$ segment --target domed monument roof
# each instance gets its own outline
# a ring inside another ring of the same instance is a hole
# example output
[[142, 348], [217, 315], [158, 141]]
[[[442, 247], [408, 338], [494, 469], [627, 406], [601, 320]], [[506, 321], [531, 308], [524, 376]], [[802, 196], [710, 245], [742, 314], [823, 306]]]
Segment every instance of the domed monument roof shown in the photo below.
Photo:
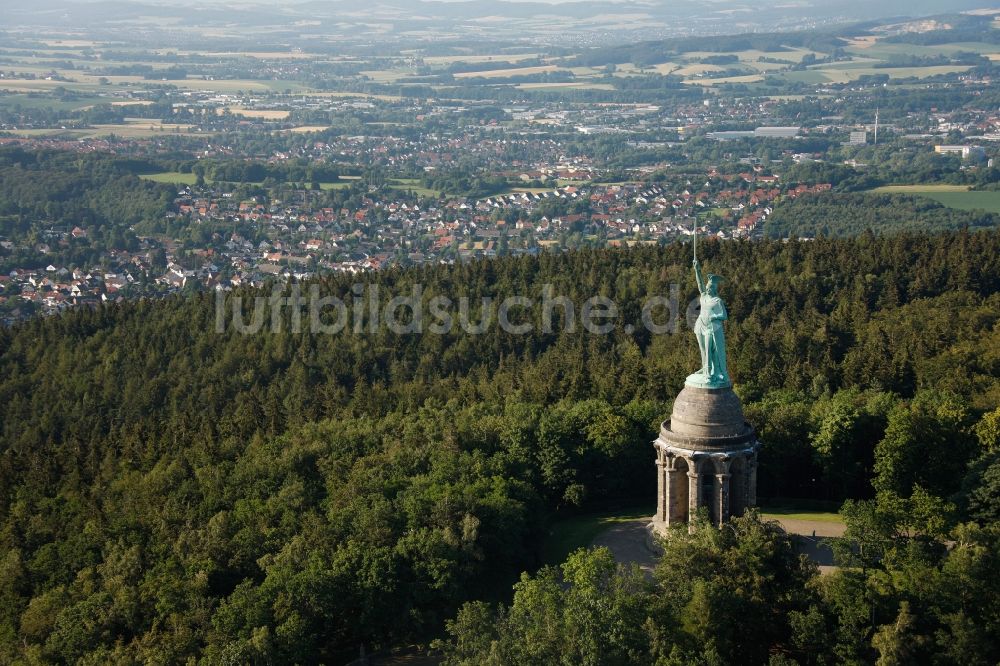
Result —
[[671, 418], [661, 425], [660, 438], [671, 445], [693, 450], [714, 450], [741, 447], [756, 440], [754, 430], [745, 420], [740, 400], [731, 387], [715, 388], [702, 388], [685, 385], [674, 402]]

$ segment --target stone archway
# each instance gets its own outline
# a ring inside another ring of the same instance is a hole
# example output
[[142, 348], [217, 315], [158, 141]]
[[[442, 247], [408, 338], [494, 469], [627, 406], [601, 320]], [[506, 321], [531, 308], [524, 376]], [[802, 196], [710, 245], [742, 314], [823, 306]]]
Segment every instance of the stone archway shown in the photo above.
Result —
[[671, 467], [669, 471], [669, 488], [667, 500], [667, 526], [688, 523], [690, 517], [689, 508], [691, 503], [689, 493], [690, 489], [689, 476], [692, 470], [687, 460], [682, 457], [673, 457]]
[[719, 525], [720, 521], [719, 503], [717, 499], [719, 491], [716, 470], [714, 462], [710, 459], [704, 459], [701, 463], [699, 471], [699, 494], [701, 498], [700, 506], [703, 506], [708, 509], [709, 519], [712, 524]]
[[737, 455], [733, 460], [730, 466], [730, 474], [729, 481], [730, 485], [729, 494], [729, 500], [730, 516], [735, 517], [742, 516], [748, 507], [747, 498], [747, 465], [745, 456]]

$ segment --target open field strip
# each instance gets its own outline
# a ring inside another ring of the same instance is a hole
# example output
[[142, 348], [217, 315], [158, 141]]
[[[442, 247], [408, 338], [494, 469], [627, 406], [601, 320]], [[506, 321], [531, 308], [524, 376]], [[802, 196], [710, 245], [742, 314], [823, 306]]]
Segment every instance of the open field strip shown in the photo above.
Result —
[[311, 133], [325, 131], [331, 128], [330, 126], [310, 125], [306, 125], [289, 129], [284, 131], [295, 133]]
[[359, 72], [363, 75], [369, 77], [372, 81], [380, 83], [393, 83], [402, 78], [412, 77], [416, 74], [413, 70], [407, 69], [400, 69], [371, 70], [366, 70]]
[[[234, 51], [216, 52], [176, 51], [176, 54], [180, 56], [199, 56], [217, 58], [232, 58], [247, 57], [259, 59], [307, 59], [320, 57], [320, 54], [300, 52], [278, 51], [254, 51], [238, 52]], [[153, 52], [159, 55], [166, 55], [174, 51], [163, 49], [159, 49]]]
[[[183, 124], [173, 125], [160, 125], [158, 121], [123, 124], [100, 124], [85, 128], [73, 128], [67, 129], [55, 128], [15, 130], [9, 132], [13, 135], [27, 138], [38, 137], [77, 139], [82, 139], [104, 137], [112, 135], [123, 138], [146, 138], [159, 137], [169, 134], [188, 134], [197, 130], [196, 126]], [[198, 131], [202, 135], [209, 135], [213, 133]]]
[[[197, 181], [197, 176], [193, 173], [169, 172], [160, 172], [162, 173], [146, 174], [141, 175], [140, 178], [150, 181], [160, 183], [183, 185], [194, 185]], [[206, 183], [211, 181], [206, 178]]]
[[247, 118], [267, 120], [285, 120], [290, 116], [291, 112], [287, 110], [249, 109], [238, 106], [225, 107], [234, 115], [238, 115]]
[[943, 44], [927, 45], [896, 43], [879, 41], [869, 46], [859, 47], [851, 46], [847, 52], [885, 60], [888, 56], [899, 55], [926, 56], [945, 55], [953, 55], [959, 52], [973, 52], [982, 54], [998, 52], [998, 45], [982, 42], [951, 42]]
[[992, 213], [1000, 214], [1000, 192], [992, 191], [969, 191], [967, 192], [933, 192], [922, 195], [933, 199], [947, 207], [963, 210], [982, 210]]
[[400, 190], [413, 192], [416, 196], [435, 197], [441, 197], [441, 191], [424, 187], [420, 185], [418, 179], [406, 178], [399, 178], [397, 179], [390, 179], [387, 183], [390, 188]]
[[424, 63], [428, 65], [446, 65], [458, 63], [463, 63], [476, 64], [495, 61], [500, 62], [517, 62], [538, 57], [539, 53], [527, 53], [525, 54], [506, 54], [472, 55], [434, 56], [428, 56], [423, 58]]
[[699, 63], [693, 63], [684, 65], [678, 69], [673, 71], [672, 73], [678, 76], [691, 76], [713, 72], [718, 72], [725, 71], [726, 68], [718, 65]]
[[819, 73], [828, 81], [836, 83], [847, 83], [857, 79], [864, 75], [870, 75], [887, 74], [891, 79], [912, 77], [923, 78], [944, 74], [961, 73], [969, 70], [972, 66], [946, 65], [940, 66], [912, 67], [877, 68], [871, 67], [858, 67], [854, 68], [840, 67], [828, 67], [818, 68], [810, 71]]
[[105, 44], [102, 42], [88, 40], [66, 39], [43, 39], [38, 41], [47, 46], [53, 47], [74, 48], [92, 48]]
[[165, 125], [159, 123], [143, 124], [130, 123], [128, 124], [99, 124], [85, 130], [85, 136], [89, 138], [94, 137], [107, 136], [112, 134], [125, 138], [148, 138], [162, 136], [166, 134], [188, 134], [194, 132], [201, 134], [212, 134], [212, 132], [202, 132], [194, 125], [185, 124]]
[[729, 83], [751, 83], [763, 81], [765, 77], [761, 74], [744, 75], [715, 78], [705, 78], [685, 79], [682, 83], [689, 84], [707, 86]]
[[791, 47], [784, 51], [763, 51], [754, 49], [726, 52], [692, 51], [681, 54], [687, 59], [702, 59], [722, 55], [735, 55], [742, 62], [755, 62], [761, 57], [785, 60], [798, 63], [807, 55], [812, 54], [818, 57], [826, 55], [813, 50], [795, 47]]
[[811, 511], [801, 511], [767, 508], [761, 508], [761, 516], [766, 519], [777, 520], [785, 519], [792, 520], [813, 521], [827, 523], [842, 523], [843, 521], [839, 514], [833, 512]]
[[[683, 66], [675, 62], [664, 62], [652, 66], [651, 70], [659, 74], [664, 75], [671, 74]], [[622, 72], [623, 74], [627, 74], [629, 72]], [[621, 70], [616, 70], [616, 75], [619, 71]]]
[[751, 67], [760, 72], [767, 72], [785, 69], [790, 65], [783, 63], [749, 61], [738, 63], [744, 66]]
[[876, 188], [872, 191], [876, 192], [899, 193], [914, 193], [912, 194], [925, 193], [956, 192], [966, 192], [970, 190], [970, 186], [966, 185], [936, 184], [931, 184], [921, 185], [889, 185]]
[[547, 83], [541, 82], [517, 84], [515, 87], [523, 90], [544, 90], [567, 89], [611, 90], [615, 89], [613, 85], [604, 83], [589, 83], [584, 80], [579, 82], [559, 82]]
[[[184, 173], [173, 171], [175, 172], [164, 172], [140, 175], [140, 178], [154, 182], [178, 185], [194, 185], [197, 181], [197, 175], [193, 173]], [[345, 179], [334, 183], [326, 182], [321, 182], [319, 187], [323, 190], [330, 190], [346, 188], [350, 186], [353, 181], [349, 179]], [[206, 182], [210, 184], [214, 180], [206, 176]], [[260, 185], [260, 183], [242, 183], [249, 185]]]
[[360, 92], [337, 91], [315, 92], [302, 92], [301, 94], [306, 97], [325, 98], [361, 98], [376, 99], [386, 101], [399, 101], [403, 99], [401, 96], [394, 95], [372, 94]]
[[506, 78], [514, 76], [526, 75], [557, 71], [561, 69], [554, 65], [543, 65], [539, 66], [480, 71], [476, 72], [463, 72], [454, 74], [454, 78], [458, 79], [465, 78]]
[[44, 97], [34, 97], [24, 93], [3, 94], [0, 90], [0, 107], [7, 107], [20, 106], [27, 109], [38, 108], [50, 109], [58, 112], [81, 110], [108, 102], [107, 98], [93, 96], [81, 97], [71, 100], [63, 100]]
[[[33, 92], [49, 91], [60, 87], [72, 90], [90, 92], [109, 90], [109, 86], [125, 86], [135, 88], [169, 85], [182, 89], [222, 93], [231, 92], [281, 92], [287, 90], [294, 93], [307, 92], [309, 88], [298, 82], [287, 81], [241, 80], [210, 80], [196, 79], [170, 80], [148, 79], [138, 76], [100, 76], [76, 72], [73, 76], [66, 76], [73, 81], [61, 81], [38, 79], [5, 79], [0, 82], [2, 89], [14, 91]], [[108, 85], [102, 85], [99, 81], [100, 77], [108, 80]]]
[[601, 69], [597, 68], [578, 66], [572, 67], [563, 67], [562, 69], [569, 71], [576, 77], [582, 77], [597, 76], [603, 73]]
[[894, 193], [909, 194], [929, 198], [947, 207], [962, 210], [981, 210], [992, 213], [1000, 214], [1000, 191], [971, 191], [968, 186], [960, 185], [933, 184], [929, 185], [895, 185], [876, 188], [872, 192]]

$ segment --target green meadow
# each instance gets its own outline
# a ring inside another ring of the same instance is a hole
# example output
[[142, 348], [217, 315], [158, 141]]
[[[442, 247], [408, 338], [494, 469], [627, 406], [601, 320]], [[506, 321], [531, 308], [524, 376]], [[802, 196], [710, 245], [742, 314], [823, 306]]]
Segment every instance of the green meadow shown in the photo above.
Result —
[[992, 213], [1000, 214], [1000, 191], [970, 191], [966, 185], [951, 185], [931, 184], [929, 185], [893, 185], [880, 187], [873, 190], [875, 192], [912, 194], [932, 199], [947, 207], [962, 210], [982, 210]]

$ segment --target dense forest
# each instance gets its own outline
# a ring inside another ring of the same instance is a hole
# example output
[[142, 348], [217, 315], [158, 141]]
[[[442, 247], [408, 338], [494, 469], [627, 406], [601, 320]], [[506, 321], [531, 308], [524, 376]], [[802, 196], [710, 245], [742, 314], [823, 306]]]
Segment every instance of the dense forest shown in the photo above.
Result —
[[[257, 334], [217, 329], [216, 317], [264, 292], [239, 291], [220, 302], [208, 294], [76, 311], [0, 331], [0, 661], [99, 664], [113, 662], [340, 663], [367, 649], [430, 643], [449, 663], [874, 663], [957, 663], [995, 663], [1000, 657], [1000, 617], [994, 603], [1000, 566], [1000, 232], [957, 232], [811, 241], [705, 242], [703, 264], [725, 277], [731, 375], [761, 439], [760, 495], [848, 501], [840, 573], [822, 577], [793, 555], [787, 536], [752, 514], [721, 531], [707, 529], [671, 540], [654, 581], [614, 564], [604, 551], [578, 552], [560, 567], [540, 569], [539, 546], [552, 518], [618, 501], [654, 503], [652, 437], [698, 355], [689, 329], [666, 335], [625, 331], [622, 323], [639, 321], [643, 301], [681, 284], [679, 320], [694, 293], [688, 246], [574, 252], [372, 273], [361, 280], [388, 299], [422, 285], [423, 299], [525, 295], [538, 303], [546, 285], [578, 304], [597, 294], [614, 299], [621, 314], [613, 332], [602, 336], [558, 325], [546, 333], [540, 306], [520, 313], [533, 329], [523, 336], [499, 331], [408, 334], [348, 327], [335, 335], [297, 331], [290, 310]], [[350, 303], [354, 276], [330, 276], [314, 284]]]

